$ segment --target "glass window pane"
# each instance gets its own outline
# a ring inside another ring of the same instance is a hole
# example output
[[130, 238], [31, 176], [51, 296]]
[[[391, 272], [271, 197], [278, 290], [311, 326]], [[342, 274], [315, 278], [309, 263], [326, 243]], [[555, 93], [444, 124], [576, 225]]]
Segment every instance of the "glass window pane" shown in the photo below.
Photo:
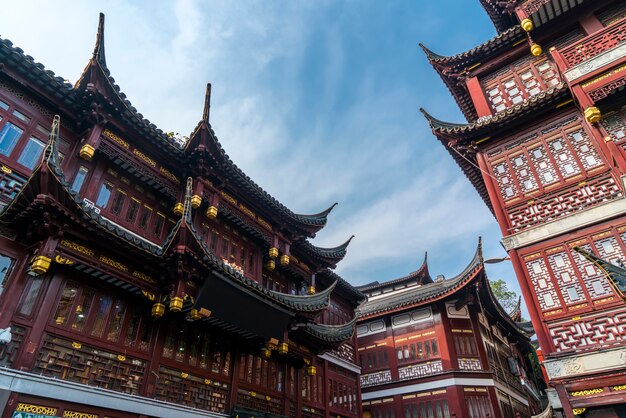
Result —
[[138, 211], [140, 206], [140, 202], [132, 197], [127, 211], [126, 220], [127, 222], [132, 223], [136, 220], [137, 214]]
[[11, 258], [0, 254], [0, 295], [2, 292], [4, 287], [14, 260]]
[[119, 189], [118, 189], [112, 203], [111, 210], [112, 213], [118, 215], [120, 214], [124, 203], [125, 202], [126, 194], [123, 190]]
[[28, 141], [21, 154], [17, 162], [22, 165], [30, 169], [33, 169], [39, 161], [40, 158], [45, 145], [45, 144], [32, 136]]
[[143, 205], [142, 210], [139, 220], [139, 228], [144, 229], [146, 229], [152, 214], [152, 210], [150, 207]]
[[114, 342], [118, 341], [122, 325], [124, 320], [126, 309], [124, 302], [118, 299], [112, 311], [110, 324], [109, 330], [107, 336], [107, 340]]
[[78, 170], [71, 187], [71, 191], [78, 193], [81, 189], [88, 172], [87, 168], [83, 166], [81, 166]]
[[72, 282], [68, 282], [65, 286], [60, 300], [58, 304], [57, 311], [55, 315], [55, 325], [64, 325], [67, 321], [71, 307], [77, 294], [78, 287], [76, 283]]
[[8, 104], [2, 101], [0, 101], [0, 108], [2, 108], [4, 110], [8, 110], [9, 106]]
[[159, 212], [158, 211], [157, 216], [154, 225], [154, 235], [158, 237], [159, 236], [161, 235], [165, 221], [165, 215], [164, 215]]
[[25, 293], [24, 293], [19, 311], [20, 314], [26, 316], [30, 316], [34, 308], [38, 295], [43, 283], [43, 280], [39, 278], [35, 278], [30, 280], [30, 285]]
[[14, 116], [21, 120], [25, 122], [29, 122], [30, 120], [31, 119], [22, 113], [16, 110], [14, 110], [13, 113]]
[[101, 338], [103, 334], [106, 324], [109, 310], [112, 304], [112, 298], [107, 295], [103, 295], [98, 298], [98, 306], [95, 313], [95, 320], [92, 327], [91, 335], [97, 337]]
[[111, 195], [113, 187], [113, 185], [105, 182], [101, 186], [96, 202], [96, 206], [102, 207], [106, 207]]
[[84, 289], [81, 296], [75, 309], [75, 316], [74, 320], [72, 324], [72, 329], [79, 332], [83, 332], [87, 318], [89, 315], [93, 300], [94, 296], [94, 291], [90, 289]]
[[13, 150], [24, 130], [9, 122], [7, 123], [0, 132], [0, 154], [5, 156], [9, 156]]

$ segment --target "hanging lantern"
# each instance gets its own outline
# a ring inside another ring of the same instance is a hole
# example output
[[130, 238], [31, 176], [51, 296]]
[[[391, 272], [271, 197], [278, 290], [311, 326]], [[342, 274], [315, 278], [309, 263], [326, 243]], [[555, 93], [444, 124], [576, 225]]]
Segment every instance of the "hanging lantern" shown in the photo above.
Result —
[[590, 123], [594, 123], [598, 122], [601, 118], [601, 113], [600, 111], [597, 107], [593, 106], [585, 109], [584, 112], [585, 119]]
[[271, 338], [270, 340], [266, 342], [265, 348], [269, 350], [276, 350], [278, 345], [278, 340], [274, 338]]
[[163, 316], [165, 312], [165, 305], [162, 303], [154, 303], [151, 312], [152, 317], [159, 318]]
[[269, 359], [271, 356], [271, 350], [267, 348], [263, 348], [261, 353], [263, 358]]
[[202, 316], [197, 309], [191, 309], [189, 313], [189, 318], [194, 321], [198, 320], [202, 318]]
[[40, 255], [33, 259], [31, 266], [31, 271], [38, 275], [42, 274], [48, 271], [52, 260], [48, 257]]
[[270, 259], [271, 260], [268, 260], [266, 264], [266, 268], [270, 271], [272, 271], [274, 270], [276, 265], [274, 260]]
[[521, 21], [521, 26], [524, 31], [529, 32], [532, 30], [533, 30], [534, 26], [532, 20], [528, 18], [526, 18]]
[[290, 259], [289, 255], [285, 254], [283, 254], [280, 259], [280, 264], [284, 266], [288, 265], [290, 261]]
[[176, 203], [173, 209], [174, 214], [178, 215], [182, 215], [184, 210], [184, 206], [182, 203], [178, 202], [179, 203]]
[[307, 293], [310, 295], [312, 295], [316, 293], [316, 287], [312, 285], [307, 288]]
[[542, 47], [539, 45], [535, 43], [533, 43], [530, 49], [533, 56], [540, 56], [543, 52]]
[[274, 247], [271, 247], [269, 250], [268, 254], [271, 259], [274, 259], [278, 257], [278, 248]]
[[288, 344], [284, 342], [278, 345], [278, 353], [282, 355], [284, 355], [288, 353], [289, 349]]
[[316, 374], [316, 367], [311, 365], [307, 367], [307, 374], [310, 376], [315, 376]]
[[183, 299], [180, 297], [172, 297], [169, 304], [169, 307], [172, 312], [180, 312], [183, 306]]
[[210, 219], [214, 219], [216, 218], [218, 214], [218, 210], [217, 207], [213, 206], [209, 206], [206, 212], [206, 216]]
[[192, 208], [196, 209], [201, 206], [202, 201], [202, 197], [198, 195], [193, 195], [191, 198], [191, 204]]
[[80, 157], [85, 160], [87, 161], [91, 161], [95, 153], [95, 151], [94, 147], [88, 144], [84, 144], [81, 148], [79, 152]]

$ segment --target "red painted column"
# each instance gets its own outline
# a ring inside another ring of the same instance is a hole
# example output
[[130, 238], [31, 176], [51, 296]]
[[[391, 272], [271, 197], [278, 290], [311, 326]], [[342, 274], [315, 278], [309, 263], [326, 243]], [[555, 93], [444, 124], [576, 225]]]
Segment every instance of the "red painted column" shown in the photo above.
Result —
[[580, 19], [579, 23], [582, 28], [588, 36], [593, 34], [604, 29], [604, 27], [602, 24], [593, 13], [590, 13]]
[[470, 95], [477, 112], [478, 117], [491, 116], [493, 113], [486, 98], [483, 90], [477, 77], [475, 76], [467, 79], [466, 84]]

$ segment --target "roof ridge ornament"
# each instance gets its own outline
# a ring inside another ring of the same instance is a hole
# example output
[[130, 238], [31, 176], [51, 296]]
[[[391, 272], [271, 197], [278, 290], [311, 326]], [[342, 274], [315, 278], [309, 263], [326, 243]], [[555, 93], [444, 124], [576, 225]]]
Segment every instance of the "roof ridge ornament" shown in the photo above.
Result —
[[448, 57], [441, 55], [434, 52], [428, 48], [423, 44], [421, 42], [417, 44], [421, 47], [421, 48], [429, 60], [430, 61], [435, 61], [446, 58]]
[[207, 83], [205, 95], [204, 107], [202, 121], [209, 125], [210, 107], [211, 95], [212, 85], [211, 83]]
[[93, 53], [93, 58], [104, 68], [106, 68], [105, 45], [104, 44], [105, 15], [101, 11], [99, 14], [99, 22], [98, 26], [96, 42]]

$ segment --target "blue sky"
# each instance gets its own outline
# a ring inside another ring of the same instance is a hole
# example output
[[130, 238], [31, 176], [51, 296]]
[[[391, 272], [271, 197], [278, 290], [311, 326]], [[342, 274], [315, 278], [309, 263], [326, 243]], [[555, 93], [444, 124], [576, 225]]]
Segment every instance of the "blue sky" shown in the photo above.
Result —
[[[459, 108], [418, 47], [418, 41], [444, 56], [463, 52], [495, 36], [495, 30], [477, 0], [399, 1], [360, 0], [332, 1], [189, 1], [21, 1], [3, 9], [0, 19], [0, 34], [57, 74], [73, 82], [79, 77], [93, 49], [99, 11], [106, 13], [106, 53], [109, 70], [135, 107], [161, 129], [188, 135], [201, 117], [205, 83], [213, 83], [211, 123], [228, 154], [251, 178], [297, 213], [315, 213], [338, 201], [326, 227], [313, 242], [319, 246], [334, 246], [356, 235], [337, 271], [354, 285], [400, 277], [417, 268], [428, 250], [431, 273], [452, 277], [463, 269], [473, 255], [479, 234], [483, 236], [485, 257], [504, 257], [498, 225], [474, 189], [431, 133], [418, 108], [422, 107], [443, 120], [463, 121]], [[503, 278], [519, 293], [511, 266], [504, 263], [488, 268], [491, 279]]]

